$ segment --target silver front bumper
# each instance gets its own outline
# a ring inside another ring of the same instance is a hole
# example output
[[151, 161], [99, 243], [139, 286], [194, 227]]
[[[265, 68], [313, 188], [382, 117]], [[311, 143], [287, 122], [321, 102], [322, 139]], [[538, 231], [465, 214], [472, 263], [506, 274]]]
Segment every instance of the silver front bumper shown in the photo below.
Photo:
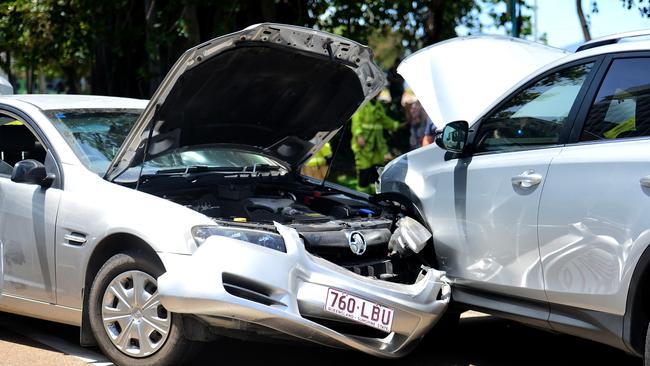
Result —
[[[171, 312], [233, 319], [262, 326], [302, 339], [328, 346], [354, 349], [377, 356], [390, 358], [403, 356], [411, 350], [446, 310], [450, 297], [450, 288], [442, 272], [427, 268], [413, 285], [404, 285], [363, 277], [308, 253], [294, 229], [277, 226], [285, 241], [287, 254], [237, 240], [221, 237], [211, 237], [191, 255], [160, 255], [168, 271], [158, 279], [158, 288], [162, 304]], [[379, 338], [362, 337], [342, 333], [319, 323], [317, 319], [327, 319], [326, 325], [335, 320], [348, 325], [350, 320], [325, 311], [325, 301], [330, 287], [394, 309], [393, 325], [390, 333]]]

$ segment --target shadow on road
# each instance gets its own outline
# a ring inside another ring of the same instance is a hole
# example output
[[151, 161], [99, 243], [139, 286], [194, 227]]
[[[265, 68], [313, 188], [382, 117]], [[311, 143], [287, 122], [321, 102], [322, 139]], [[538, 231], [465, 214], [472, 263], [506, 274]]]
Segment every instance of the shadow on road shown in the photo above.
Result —
[[[489, 366], [496, 365], [564, 365], [587, 364], [614, 364], [624, 366], [641, 366], [643, 361], [614, 348], [579, 338], [535, 329], [513, 322], [492, 317], [461, 318], [460, 324], [454, 334], [441, 334], [435, 331], [428, 335], [410, 355], [400, 360], [385, 360], [367, 356], [358, 352], [337, 350], [302, 344], [270, 344], [224, 339], [208, 344], [198, 356], [193, 365], [245, 365], [275, 364], [309, 366], [327, 366], [347, 364], [382, 366], [467, 365]], [[0, 342], [14, 343], [45, 350], [52, 349], [11, 330], [22, 326], [31, 328], [41, 333], [60, 338], [70, 343], [78, 344], [79, 337], [78, 328], [4, 313], [0, 313]]]
[[199, 365], [212, 364], [217, 361], [225, 365], [260, 365], [262, 360], [287, 365], [331, 366], [338, 364], [350, 364], [379, 366], [388, 365], [392, 366], [451, 365], [534, 365], [591, 364], [642, 365], [642, 361], [614, 348], [574, 337], [556, 334], [527, 327], [517, 323], [491, 317], [463, 318], [455, 334], [438, 334], [434, 332], [423, 339], [419, 346], [407, 357], [397, 360], [384, 360], [371, 357], [356, 352], [336, 350], [302, 345], [278, 345], [247, 342], [232, 340], [224, 340], [210, 344], [200, 355], [194, 364]]

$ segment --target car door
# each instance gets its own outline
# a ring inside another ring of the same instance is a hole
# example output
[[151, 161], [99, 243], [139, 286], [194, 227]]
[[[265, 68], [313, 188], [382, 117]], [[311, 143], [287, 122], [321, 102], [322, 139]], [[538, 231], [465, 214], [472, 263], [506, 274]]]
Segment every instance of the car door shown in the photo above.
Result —
[[[444, 168], [438, 167], [425, 177], [426, 186], [435, 187], [437, 192], [429, 210], [425, 213], [434, 232], [435, 249], [440, 264], [455, 281], [455, 298], [462, 301], [463, 288], [478, 289], [546, 302], [537, 234], [537, 217], [540, 197], [550, 163], [559, 154], [571, 128], [577, 110], [575, 101], [581, 98], [595, 64], [592, 60], [553, 70], [528, 83], [498, 105], [470, 130], [470, 152], [457, 159], [451, 157]], [[537, 317], [545, 321], [546, 310], [543, 305]]]
[[591, 91], [581, 112], [583, 124], [577, 124], [572, 141], [552, 162], [540, 204], [539, 225], [540, 248], [548, 298], [553, 305], [551, 321], [563, 322], [562, 311], [579, 308], [620, 315], [626, 312], [627, 286], [634, 268], [634, 261], [650, 241], [650, 157], [647, 153], [650, 149], [650, 55], [636, 54], [609, 56], [604, 80]]
[[52, 187], [46, 188], [34, 184], [16, 183], [11, 180], [11, 168], [19, 161], [25, 159], [35, 159], [45, 164], [48, 171], [58, 175], [58, 169], [51, 154], [42, 140], [34, 133], [35, 127], [15, 115], [0, 111], [0, 169], [0, 249], [2, 281], [0, 291], [4, 297], [8, 296], [55, 303], [55, 280], [54, 249], [55, 227], [60, 197], [60, 178], [56, 180]]

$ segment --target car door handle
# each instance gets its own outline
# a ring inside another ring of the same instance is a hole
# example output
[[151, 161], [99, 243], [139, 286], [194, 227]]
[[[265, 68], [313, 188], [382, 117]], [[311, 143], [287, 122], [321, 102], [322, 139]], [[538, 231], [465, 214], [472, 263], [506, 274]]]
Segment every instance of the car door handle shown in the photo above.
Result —
[[64, 235], [64, 240], [66, 240], [68, 244], [72, 245], [81, 246], [85, 244], [87, 240], [85, 234], [77, 232], [71, 232], [71, 233]]
[[650, 188], [650, 175], [643, 177], [640, 180], [640, 182], [641, 186], [645, 187]]
[[535, 173], [534, 170], [527, 170], [521, 174], [511, 178], [512, 184], [521, 188], [529, 188], [538, 185], [542, 180], [542, 175]]

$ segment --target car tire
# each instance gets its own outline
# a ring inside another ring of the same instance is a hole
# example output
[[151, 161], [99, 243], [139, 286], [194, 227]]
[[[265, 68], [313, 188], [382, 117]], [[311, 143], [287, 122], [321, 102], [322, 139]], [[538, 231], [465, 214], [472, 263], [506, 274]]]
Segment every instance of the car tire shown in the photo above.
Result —
[[196, 353], [201, 344], [186, 339], [183, 333], [181, 315], [168, 313], [156, 299], [157, 295], [156, 278], [165, 272], [163, 268], [151, 259], [126, 253], [115, 255], [106, 261], [97, 274], [91, 286], [88, 305], [89, 317], [92, 332], [101, 350], [117, 365], [151, 366], [176, 365], [185, 363]]

